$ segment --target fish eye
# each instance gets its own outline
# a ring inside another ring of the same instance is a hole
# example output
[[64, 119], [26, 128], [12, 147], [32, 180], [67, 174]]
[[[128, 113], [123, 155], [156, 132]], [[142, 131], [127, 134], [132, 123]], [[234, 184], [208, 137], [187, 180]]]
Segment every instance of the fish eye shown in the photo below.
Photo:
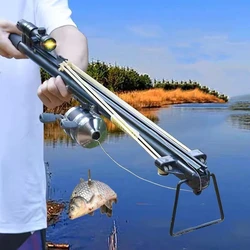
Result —
[[74, 211], [75, 207], [73, 206], [71, 206], [70, 209], [70, 211]]

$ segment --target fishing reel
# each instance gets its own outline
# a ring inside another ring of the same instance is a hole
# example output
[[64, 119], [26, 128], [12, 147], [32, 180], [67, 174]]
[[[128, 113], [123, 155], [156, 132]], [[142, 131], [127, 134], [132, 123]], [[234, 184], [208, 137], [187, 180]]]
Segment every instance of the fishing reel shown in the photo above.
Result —
[[106, 124], [102, 118], [94, 111], [94, 107], [80, 105], [80, 106], [70, 108], [64, 115], [60, 114], [47, 113], [43, 113], [38, 117], [42, 123], [51, 123], [57, 121], [55, 120], [60, 120], [60, 125], [66, 134], [71, 137], [71, 139], [81, 146], [85, 148], [93, 148], [97, 146], [105, 140], [107, 136], [107, 129]]
[[28, 46], [31, 47], [35, 44], [35, 45], [39, 45], [40, 48], [44, 50], [49, 52], [53, 51], [56, 47], [56, 40], [46, 34], [46, 29], [44, 28], [39, 28], [37, 27], [33, 24], [22, 19], [23, 20], [18, 21], [17, 23], [17, 27], [22, 33], [22, 42]]
[[[206, 155], [198, 150], [191, 150], [153, 122], [125, 102], [75, 65], [59, 55], [51, 53], [56, 47], [56, 41], [47, 34], [45, 29], [36, 27], [35, 25], [22, 19], [17, 24], [18, 29], [22, 32], [22, 36], [15, 34], [10, 34], [9, 38], [14, 47], [24, 54], [51, 75], [55, 77], [60, 75], [74, 97], [81, 105], [68, 110], [65, 115], [49, 113], [44, 113], [39, 116], [42, 123], [50, 123], [60, 119], [60, 125], [66, 134], [71, 137], [74, 141], [83, 147], [88, 148], [92, 148], [97, 146], [104, 141], [107, 134], [107, 130], [105, 122], [101, 119], [100, 114], [115, 124], [119, 126], [142, 146], [153, 158], [156, 166], [164, 175], [173, 174], [180, 180], [177, 185], [170, 227], [170, 236], [176, 236], [219, 223], [224, 220], [224, 214], [217, 183], [215, 175], [209, 171], [206, 162]], [[203, 224], [185, 229], [178, 232], [174, 233], [174, 227], [180, 190], [181, 185], [186, 184], [192, 189], [195, 195], [199, 195], [201, 191], [208, 187], [210, 183], [210, 177], [212, 178], [219, 208], [220, 214], [220, 218]]]

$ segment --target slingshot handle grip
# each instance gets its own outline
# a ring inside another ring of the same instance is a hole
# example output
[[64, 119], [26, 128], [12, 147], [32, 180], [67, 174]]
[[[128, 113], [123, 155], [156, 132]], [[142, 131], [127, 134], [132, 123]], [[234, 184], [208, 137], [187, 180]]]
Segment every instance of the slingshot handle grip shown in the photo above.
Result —
[[19, 46], [18, 47], [19, 44], [22, 40], [21, 36], [16, 34], [11, 34], [9, 35], [9, 39], [12, 43], [13, 45], [16, 49], [20, 49], [18, 48]]

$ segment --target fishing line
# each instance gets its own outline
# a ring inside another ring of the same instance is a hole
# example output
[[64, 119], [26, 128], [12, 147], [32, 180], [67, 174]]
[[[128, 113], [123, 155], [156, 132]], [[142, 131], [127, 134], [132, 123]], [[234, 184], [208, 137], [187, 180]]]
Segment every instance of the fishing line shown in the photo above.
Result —
[[145, 117], [137, 110], [133, 108], [127, 103], [121, 99], [115, 94], [110, 91], [105, 87], [89, 75], [78, 67], [72, 63], [68, 62], [68, 63], [73, 70], [82, 76], [85, 81], [87, 80], [87, 82], [91, 83], [98, 89], [99, 89], [106, 94], [106, 96], [117, 101], [117, 103], [118, 103], [123, 106], [127, 109], [133, 114], [133, 113], [138, 117], [139, 117], [151, 127], [153, 127], [165, 135], [170, 138], [170, 140], [182, 147], [187, 151], [190, 151], [190, 149], [168, 133], [164, 130], [156, 125], [155, 123], [150, 120], [145, 120]]
[[[99, 141], [97, 141], [99, 144], [104, 153], [118, 166], [124, 170], [128, 172], [137, 178], [141, 180], [160, 187], [172, 190], [176, 190], [176, 188], [167, 186], [151, 181], [140, 176], [131, 171], [120, 164], [113, 158], [110, 155], [103, 147]], [[192, 190], [184, 189], [180, 189], [180, 191], [191, 192], [192, 192]]]
[[[80, 76], [84, 76], [83, 72], [72, 67], [74, 66], [72, 63], [64, 61], [60, 65], [59, 71], [64, 71], [70, 75], [78, 84], [81, 87], [104, 109], [110, 116], [110, 121], [117, 125], [128, 134], [136, 141], [155, 159], [156, 159], [161, 156], [155, 150], [145, 139], [141, 137], [139, 132], [129, 125], [112, 107], [107, 104], [97, 92], [89, 86], [88, 85]], [[200, 190], [202, 190], [202, 183], [201, 178], [199, 173], [188, 161], [184, 160], [187, 165], [188, 165], [196, 172], [199, 177]], [[114, 161], [112, 157], [109, 158], [116, 163], [119, 166], [117, 162]], [[145, 179], [144, 181], [149, 181]], [[130, 173], [133, 174], [135, 173]]]
[[140, 136], [139, 132], [129, 125], [109, 104], [105, 102], [102, 97], [78, 75], [71, 67], [71, 63], [67, 62], [62, 62], [60, 65], [60, 69], [58, 70], [62, 70], [69, 74], [73, 80], [74, 79], [77, 82], [79, 86], [83, 88], [83, 90], [91, 96], [110, 116], [110, 120], [119, 126], [144, 148], [155, 160], [159, 157], [159, 154], [153, 149], [151, 145]]

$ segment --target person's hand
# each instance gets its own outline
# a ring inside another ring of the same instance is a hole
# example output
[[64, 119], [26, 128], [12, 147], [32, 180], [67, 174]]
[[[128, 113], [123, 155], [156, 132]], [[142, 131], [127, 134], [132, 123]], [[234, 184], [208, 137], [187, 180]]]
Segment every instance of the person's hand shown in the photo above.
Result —
[[21, 34], [21, 33], [16, 26], [12, 23], [8, 21], [2, 20], [0, 20], [0, 56], [10, 59], [13, 58], [18, 59], [22, 59], [27, 58], [27, 57], [15, 48], [11, 42], [8, 37], [9, 37], [10, 33]]
[[38, 96], [43, 103], [47, 108], [54, 108], [58, 106], [59, 106], [65, 102], [69, 102], [72, 96], [68, 91], [61, 77], [57, 76], [56, 78], [52, 77], [48, 80], [44, 81], [39, 87], [37, 92]]

